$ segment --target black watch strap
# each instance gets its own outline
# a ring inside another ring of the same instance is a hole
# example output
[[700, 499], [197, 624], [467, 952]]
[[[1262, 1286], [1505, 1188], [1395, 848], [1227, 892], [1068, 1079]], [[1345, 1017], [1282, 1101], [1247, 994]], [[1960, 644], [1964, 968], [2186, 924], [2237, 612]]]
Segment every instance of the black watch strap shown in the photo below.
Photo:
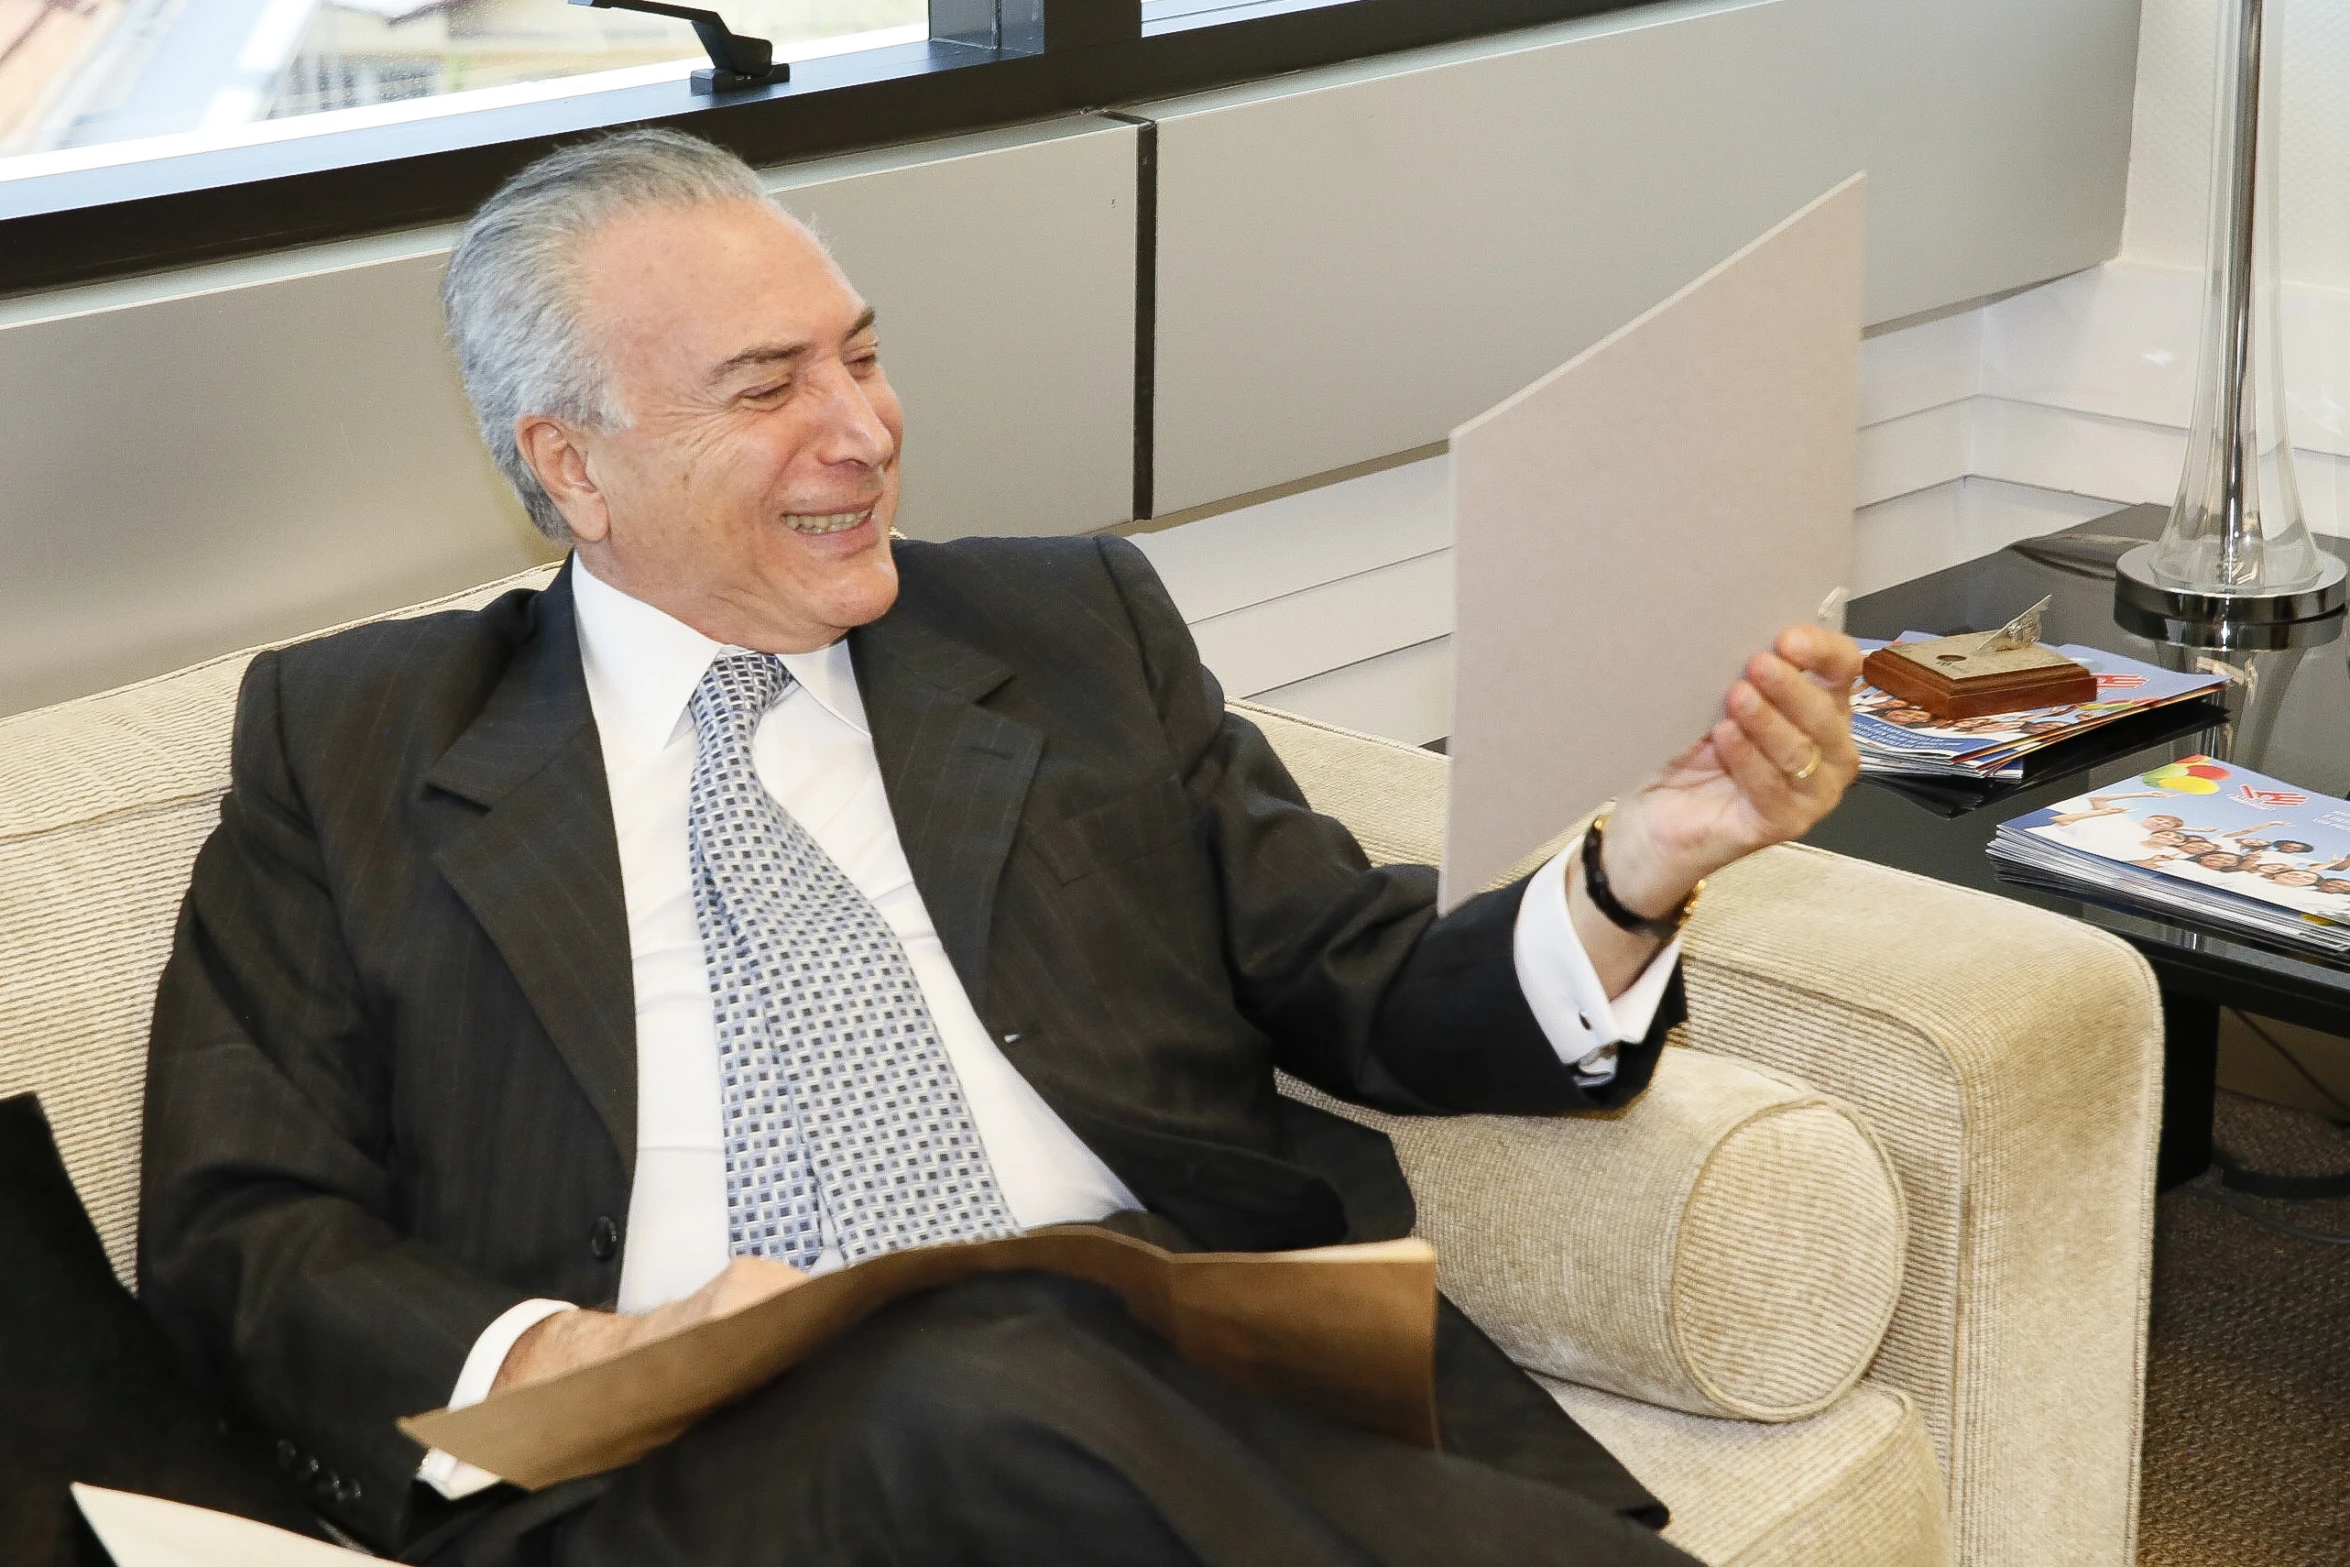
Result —
[[1692, 912], [1703, 889], [1702, 881], [1672, 914], [1656, 918], [1645, 917], [1624, 906], [1610, 888], [1602, 861], [1602, 850], [1607, 813], [1601, 813], [1586, 830], [1579, 853], [1586, 895], [1595, 907], [1618, 929], [1666, 942], [1676, 936]]

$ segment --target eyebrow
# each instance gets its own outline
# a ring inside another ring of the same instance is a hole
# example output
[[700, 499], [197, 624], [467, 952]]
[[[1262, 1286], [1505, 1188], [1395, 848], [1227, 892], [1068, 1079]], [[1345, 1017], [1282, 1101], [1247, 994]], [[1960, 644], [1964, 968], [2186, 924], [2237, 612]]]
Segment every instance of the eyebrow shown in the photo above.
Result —
[[[807, 343], [785, 345], [759, 345], [739, 352], [716, 366], [707, 377], [709, 383], [716, 384], [745, 368], [787, 363], [800, 359], [810, 350]], [[845, 337], [853, 339], [875, 326], [877, 312], [874, 307], [868, 306], [851, 326]]]

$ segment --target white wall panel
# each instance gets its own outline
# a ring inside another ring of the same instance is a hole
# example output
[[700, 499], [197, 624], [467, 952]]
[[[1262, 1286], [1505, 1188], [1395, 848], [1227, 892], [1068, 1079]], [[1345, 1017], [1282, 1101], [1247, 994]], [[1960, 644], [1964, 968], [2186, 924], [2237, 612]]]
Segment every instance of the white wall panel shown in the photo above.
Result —
[[[2208, 0], [2146, 0], [2139, 61], [2124, 254], [2135, 260], [2203, 270], [2207, 259], [2215, 70], [2219, 47], [2219, 9]], [[2350, 287], [2350, 9], [2337, 0], [2285, 0], [2267, 7], [2272, 36], [2283, 52], [2280, 238], [2283, 273], [2289, 280], [2337, 288]]]
[[2021, 286], [2106, 259], [2119, 246], [2135, 58], [2137, 0], [1717, 0], [1659, 7], [1142, 107], [1160, 122], [1155, 507], [1175, 511], [1425, 444], [1598, 339], [1856, 168], [1872, 174], [1868, 319], [1883, 321]]
[[2117, 509], [2115, 501], [1970, 475], [1860, 509], [1855, 516], [1854, 590], [1865, 594], [1997, 551], [2018, 540], [2078, 527]]
[[1451, 548], [1449, 457], [1439, 456], [1250, 506], [1188, 524], [1136, 535], [1132, 540], [1151, 561], [1181, 613], [1193, 623], [1394, 563]]
[[1309, 718], [1418, 745], [1450, 735], [1452, 725], [1453, 661], [1451, 638], [1447, 636], [1406, 647], [1255, 695], [1255, 702]]
[[[441, 337], [436, 292], [452, 229], [433, 229], [0, 303], [0, 634], [0, 714], [99, 689], [211, 654], [379, 610], [517, 569], [547, 555], [480, 446]], [[909, 411], [904, 528], [918, 535], [1075, 532], [1125, 519], [1131, 502], [1134, 128], [1092, 118], [778, 170], [786, 204], [814, 218], [883, 318], [886, 355]]]
[[930, 149], [899, 150], [778, 171], [773, 182], [785, 205], [820, 231], [850, 278], [879, 311], [884, 360], [906, 406], [907, 432], [901, 529], [914, 537], [1065, 534], [1125, 522], [1132, 510], [1136, 127], [1103, 119], [1088, 119], [976, 143], [981, 150], [945, 157]]
[[439, 330], [436, 297], [444, 255], [437, 245], [411, 255], [313, 268], [261, 282], [207, 288], [6, 326], [0, 341], [0, 597], [0, 712], [15, 711], [152, 674], [237, 646], [290, 635], [518, 570], [547, 555], [479, 442]]
[[1279, 598], [1190, 623], [1202, 661], [1214, 672], [1229, 698], [1249, 697], [1406, 646], [1448, 635], [1453, 621], [1454, 576], [1452, 551], [1448, 549], [1360, 572]]

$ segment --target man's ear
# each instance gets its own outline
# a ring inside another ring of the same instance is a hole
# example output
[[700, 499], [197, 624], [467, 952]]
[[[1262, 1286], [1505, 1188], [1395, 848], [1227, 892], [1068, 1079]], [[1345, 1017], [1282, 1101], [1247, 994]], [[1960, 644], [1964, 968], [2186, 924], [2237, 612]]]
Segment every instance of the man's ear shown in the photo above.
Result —
[[575, 538], [590, 543], [602, 540], [610, 532], [610, 520], [604, 498], [590, 474], [587, 455], [578, 431], [563, 421], [541, 414], [525, 414], [516, 418], [515, 439], [521, 457], [564, 518]]

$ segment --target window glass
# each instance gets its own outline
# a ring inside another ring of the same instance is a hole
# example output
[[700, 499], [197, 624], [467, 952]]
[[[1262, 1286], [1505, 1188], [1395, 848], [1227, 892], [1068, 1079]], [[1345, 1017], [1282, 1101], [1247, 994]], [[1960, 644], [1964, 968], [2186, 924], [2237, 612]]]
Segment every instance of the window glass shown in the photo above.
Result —
[[[164, 137], [236, 141], [301, 117], [616, 72], [614, 83], [683, 74], [705, 56], [685, 21], [548, 0], [0, 0], [0, 158]], [[770, 38], [782, 60], [925, 37], [926, 0], [690, 0], [716, 8], [735, 33]]]

